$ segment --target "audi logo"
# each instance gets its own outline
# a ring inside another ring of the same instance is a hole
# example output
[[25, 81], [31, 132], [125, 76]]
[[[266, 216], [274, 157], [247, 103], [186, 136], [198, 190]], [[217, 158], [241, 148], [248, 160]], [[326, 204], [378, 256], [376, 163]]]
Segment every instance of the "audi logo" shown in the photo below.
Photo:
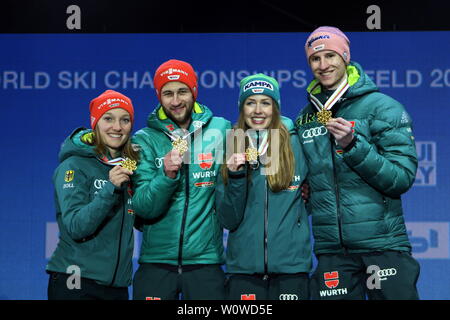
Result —
[[383, 269], [378, 271], [377, 274], [381, 281], [382, 280], [386, 280], [385, 276], [386, 277], [389, 276], [393, 276], [397, 274], [397, 270], [394, 268], [391, 268], [387, 269]]
[[317, 127], [305, 130], [302, 135], [303, 138], [308, 139], [306, 138], [311, 138], [319, 136], [326, 135], [328, 131], [326, 127], [322, 126], [318, 127]]
[[163, 164], [163, 159], [165, 158], [161, 157], [163, 158], [156, 158], [155, 160], [155, 164], [157, 168], [161, 168]]
[[279, 299], [280, 300], [299, 300], [298, 296], [295, 294], [280, 294]]
[[107, 180], [97, 179], [94, 182], [94, 187], [97, 189], [102, 189], [103, 187], [107, 182]]

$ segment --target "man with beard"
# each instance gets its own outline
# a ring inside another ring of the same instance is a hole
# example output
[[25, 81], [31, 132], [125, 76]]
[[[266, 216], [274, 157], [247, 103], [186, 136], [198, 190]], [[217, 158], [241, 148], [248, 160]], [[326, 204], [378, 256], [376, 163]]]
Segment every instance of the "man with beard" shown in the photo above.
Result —
[[214, 159], [222, 159], [222, 148], [227, 129], [231, 128], [230, 122], [222, 118], [214, 117], [209, 109], [196, 101], [198, 91], [197, 78], [190, 63], [178, 60], [168, 60], [156, 70], [154, 77], [154, 85], [160, 103], [150, 115], [146, 127], [136, 133], [133, 141], [141, 147], [141, 160], [133, 177], [133, 186], [134, 192], [133, 203], [136, 214], [146, 220], [143, 229], [143, 238], [139, 261], [140, 265], [134, 277], [133, 288], [134, 299], [178, 299], [181, 292], [184, 299], [206, 299], [219, 300], [224, 299], [224, 274], [220, 264], [224, 264], [222, 237], [222, 231], [219, 226], [214, 208], [214, 191], [220, 164]]

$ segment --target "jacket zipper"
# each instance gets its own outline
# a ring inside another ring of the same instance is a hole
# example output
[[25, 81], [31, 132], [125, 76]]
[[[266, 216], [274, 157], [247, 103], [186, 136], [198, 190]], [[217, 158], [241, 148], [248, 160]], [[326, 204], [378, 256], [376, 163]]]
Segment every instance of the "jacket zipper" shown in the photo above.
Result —
[[265, 199], [264, 220], [264, 273], [263, 280], [268, 280], [269, 277], [268, 272], [268, 197], [267, 178], [265, 181]]
[[188, 164], [185, 164], [185, 193], [186, 197], [183, 214], [180, 235], [179, 243], [178, 260], [178, 273], [181, 274], [182, 272], [182, 258], [183, 248], [184, 236], [186, 220], [188, 207], [189, 205], [189, 169]]
[[113, 276], [113, 278], [110, 286], [113, 286], [115, 279], [117, 275], [118, 268], [120, 263], [121, 247], [121, 243], [123, 230], [125, 210], [125, 196], [124, 198], [122, 194], [122, 208], [123, 208], [122, 212], [122, 216], [120, 233], [119, 240], [118, 253], [117, 262]]
[[342, 225], [342, 217], [340, 207], [340, 192], [339, 187], [336, 181], [337, 179], [336, 166], [335, 162], [334, 153], [333, 143], [335, 143], [335, 140], [330, 136], [331, 155], [332, 159], [333, 171], [333, 180], [334, 184], [336, 201], [337, 211], [338, 226], [339, 234], [339, 241], [341, 246], [344, 250], [346, 254], [347, 253], [347, 249], [343, 242]]

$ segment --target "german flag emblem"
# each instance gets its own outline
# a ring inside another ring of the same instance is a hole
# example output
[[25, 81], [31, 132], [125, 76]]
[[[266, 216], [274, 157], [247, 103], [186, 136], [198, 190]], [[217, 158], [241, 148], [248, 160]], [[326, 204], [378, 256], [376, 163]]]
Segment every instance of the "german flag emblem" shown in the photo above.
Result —
[[69, 170], [65, 172], [65, 176], [64, 180], [67, 182], [71, 182], [74, 178], [74, 172], [73, 170]]

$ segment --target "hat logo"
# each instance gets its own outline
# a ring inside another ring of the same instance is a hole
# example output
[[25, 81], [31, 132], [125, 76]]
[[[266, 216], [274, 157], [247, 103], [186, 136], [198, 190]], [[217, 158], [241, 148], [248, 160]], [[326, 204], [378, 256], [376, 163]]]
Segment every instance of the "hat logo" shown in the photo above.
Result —
[[321, 45], [314, 47], [313, 50], [316, 51], [323, 50], [325, 48], [325, 44], [321, 44]]
[[169, 68], [169, 69], [165, 71], [160, 74], [161, 77], [167, 74], [171, 75], [173, 73], [179, 73], [183, 74], [187, 76], [189, 76], [189, 75], [186, 71], [179, 69]]
[[[262, 93], [264, 89], [268, 89], [272, 91], [273, 91], [273, 86], [269, 82], [260, 80], [256, 80], [248, 83], [244, 86], [243, 91], [244, 92], [255, 87], [263, 88], [261, 90], [261, 91]], [[255, 92], [254, 90], [251, 91]]]
[[116, 103], [109, 105], [109, 108], [112, 108], [120, 106], [120, 103]]
[[259, 94], [264, 92], [264, 89], [259, 89], [256, 88], [252, 89], [252, 92], [256, 94]]
[[313, 42], [317, 41], [315, 40], [324, 39], [330, 39], [330, 36], [328, 35], [321, 35], [316, 37], [315, 37], [309, 40], [307, 44], [308, 47], [311, 47]]
[[180, 75], [169, 75], [167, 78], [170, 80], [178, 80], [180, 77]]

